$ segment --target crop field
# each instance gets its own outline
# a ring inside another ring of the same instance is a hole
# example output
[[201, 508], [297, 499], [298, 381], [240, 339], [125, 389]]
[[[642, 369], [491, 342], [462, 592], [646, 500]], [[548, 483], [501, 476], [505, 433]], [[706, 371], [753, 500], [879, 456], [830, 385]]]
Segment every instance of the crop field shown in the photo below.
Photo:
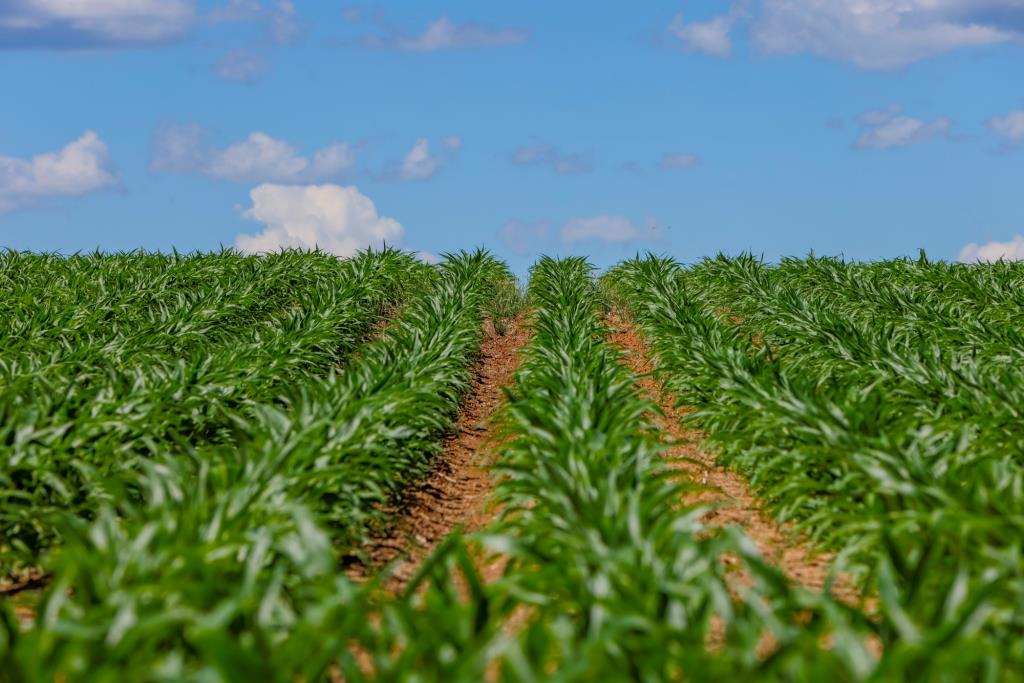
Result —
[[451, 253], [435, 266], [388, 248], [342, 259], [319, 252], [89, 255], [0, 254], [0, 681], [646, 681], [1024, 681], [1024, 263], [950, 264], [921, 258], [866, 263], [811, 257], [770, 264], [748, 256], [718, 257], [687, 266], [656, 256], [636, 257], [601, 273], [582, 258], [540, 258], [523, 283], [486, 251]]

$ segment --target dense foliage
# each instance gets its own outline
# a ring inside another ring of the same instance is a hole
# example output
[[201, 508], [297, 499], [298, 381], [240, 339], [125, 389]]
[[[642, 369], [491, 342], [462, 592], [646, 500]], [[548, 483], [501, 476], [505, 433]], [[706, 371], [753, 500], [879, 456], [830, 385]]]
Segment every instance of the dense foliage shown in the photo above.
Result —
[[7, 252], [0, 257], [0, 336], [4, 337], [0, 358], [0, 568], [17, 561], [34, 561], [53, 536], [53, 517], [73, 513], [87, 516], [113, 499], [110, 480], [151, 458], [214, 444], [236, 444], [246, 439], [244, 422], [259, 406], [274, 403], [295, 384], [332, 372], [343, 358], [360, 344], [383, 313], [403, 299], [411, 283], [431, 280], [430, 269], [401, 252], [385, 250], [342, 261], [328, 255], [286, 252], [262, 258], [243, 257], [232, 253], [167, 257], [142, 253], [62, 257]]
[[[534, 269], [529, 292], [536, 309], [533, 341], [507, 410], [509, 443], [500, 468], [508, 477], [497, 487], [506, 515], [491, 541], [511, 558], [498, 591], [509, 591], [528, 614], [503, 670], [510, 680], [539, 680], [552, 676], [557, 680], [720, 680], [724, 677], [756, 676], [758, 680], [853, 680], [865, 676], [872, 667], [866, 639], [870, 631], [862, 614], [825, 596], [790, 588], [777, 570], [763, 562], [753, 544], [733, 530], [717, 534], [699, 522], [703, 510], [680, 508], [679, 499], [684, 486], [660, 457], [662, 446], [648, 419], [653, 406], [637, 396], [634, 379], [606, 339], [608, 331], [600, 317], [598, 295], [588, 267], [582, 259], [542, 260]], [[838, 645], [827, 650], [821, 644], [828, 637]]]
[[[383, 589], [385, 576], [354, 584], [342, 563], [438, 451], [469, 381], [484, 317], [521, 304], [506, 268], [483, 253], [453, 255], [432, 269], [396, 251], [339, 261], [322, 255], [56, 258], [8, 253], [3, 264], [4, 309], [16, 321], [4, 350], [1, 550], [10, 561], [33, 562], [52, 575], [30, 627], [19, 624], [7, 602], [0, 602], [0, 681], [493, 680], [1014, 681], [1023, 671], [1021, 441], [1022, 270], [1014, 266], [966, 267], [906, 261], [859, 265], [811, 258], [770, 267], [748, 258], [711, 260], [689, 270], [657, 257], [627, 262], [597, 282], [584, 259], [540, 259], [529, 280], [532, 337], [498, 420], [495, 499], [502, 512], [490, 528], [468, 539], [454, 533], [424, 563], [400, 595]], [[628, 306], [652, 342], [659, 371], [681, 402], [691, 405], [723, 462], [746, 473], [779, 518], [796, 520], [820, 547], [841, 550], [840, 563], [855, 574], [866, 602], [853, 605], [791, 584], [738, 529], [707, 528], [703, 510], [680, 505], [688, 483], [666, 462], [651, 411], [609, 337], [601, 302], [610, 298]], [[48, 269], [68, 285], [43, 301]], [[374, 334], [384, 312], [400, 311]]]
[[745, 257], [712, 259], [688, 271], [657, 257], [629, 262], [608, 276], [653, 338], [659, 367], [681, 402], [700, 408], [692, 418], [704, 426], [723, 462], [746, 473], [781, 519], [794, 519], [822, 547], [839, 550], [848, 567], [860, 577], [864, 594], [877, 595], [881, 616], [877, 630], [886, 653], [880, 670], [938, 680], [1015, 680], [1024, 673], [1024, 311], [1024, 268], [1019, 263], [970, 266], [905, 260], [857, 265], [833, 259], [786, 260], [775, 268]]
[[[227, 681], [245, 672], [279, 674], [269, 663], [287, 655], [275, 647], [299, 620], [307, 591], [322, 597], [323, 582], [337, 578], [339, 553], [349, 551], [372, 519], [380, 517], [379, 504], [394, 499], [405, 483], [423, 471], [445, 432], [466, 383], [480, 337], [482, 302], [495, 279], [506, 276], [502, 267], [483, 253], [453, 257], [429, 276], [430, 285], [411, 299], [378, 339], [362, 346], [341, 371], [329, 370], [337, 355], [318, 373], [309, 372], [280, 389], [272, 401], [250, 401], [231, 416], [233, 426], [231, 442], [188, 443], [178, 439], [105, 473], [102, 481], [106, 494], [87, 515], [76, 509], [48, 514], [62, 540], [41, 562], [54, 578], [40, 606], [34, 629], [20, 635], [8, 614], [8, 670], [27, 680], [52, 680], [57, 673], [100, 680], [139, 680], [218, 672]], [[382, 265], [397, 254], [360, 256]], [[346, 351], [344, 334], [337, 336], [338, 351]]]

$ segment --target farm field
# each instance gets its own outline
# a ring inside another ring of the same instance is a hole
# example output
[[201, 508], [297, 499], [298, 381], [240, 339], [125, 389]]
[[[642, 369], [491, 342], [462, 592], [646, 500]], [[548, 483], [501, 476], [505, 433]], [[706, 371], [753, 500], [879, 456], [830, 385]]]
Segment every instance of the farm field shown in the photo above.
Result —
[[925, 258], [861, 263], [811, 257], [769, 264], [747, 256], [713, 258], [688, 266], [656, 256], [637, 257], [600, 273], [583, 258], [539, 258], [521, 286], [506, 265], [484, 251], [449, 254], [434, 266], [389, 248], [342, 260], [320, 252], [78, 255], [0, 254], [0, 681], [665, 681], [1024, 681], [1024, 263], [951, 264]]

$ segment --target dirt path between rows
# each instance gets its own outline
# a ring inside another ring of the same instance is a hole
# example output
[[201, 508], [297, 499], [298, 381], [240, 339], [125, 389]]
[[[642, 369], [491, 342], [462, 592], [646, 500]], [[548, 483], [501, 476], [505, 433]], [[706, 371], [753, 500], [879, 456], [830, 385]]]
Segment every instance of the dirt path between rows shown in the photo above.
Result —
[[[423, 482], [408, 491], [396, 516], [388, 527], [379, 531], [362, 550], [370, 562], [350, 568], [349, 577], [359, 580], [367, 578], [383, 568], [388, 567], [387, 587], [394, 592], [400, 591], [413, 576], [421, 563], [443, 539], [458, 528], [471, 532], [483, 529], [495, 518], [496, 512], [487, 505], [493, 488], [489, 465], [494, 455], [485, 447], [495, 434], [489, 420], [504, 401], [503, 387], [509, 385], [520, 363], [520, 352], [529, 338], [529, 331], [522, 319], [510, 322], [506, 335], [498, 335], [489, 323], [486, 327], [479, 357], [474, 368], [474, 381], [463, 402], [452, 433], [445, 441], [443, 453], [435, 458], [432, 471]], [[485, 566], [484, 575], [490, 573]]]
[[8, 603], [11, 607], [15, 617], [23, 629], [30, 627], [35, 617], [35, 606], [42, 591], [49, 583], [50, 577], [37, 568], [31, 568], [25, 570], [16, 576], [9, 576], [0, 581], [0, 600]]
[[[743, 529], [757, 545], [764, 557], [780, 569], [795, 583], [810, 589], [822, 590], [828, 577], [832, 557], [824, 553], [816, 553], [788, 525], [779, 525], [766, 513], [742, 476], [734, 471], [717, 465], [715, 454], [700, 446], [706, 436], [700, 431], [683, 427], [681, 421], [689, 411], [675, 407], [674, 397], [666, 393], [661, 383], [650, 375], [654, 368], [650, 347], [632, 321], [613, 314], [607, 321], [612, 331], [609, 341], [623, 349], [627, 366], [639, 377], [638, 384], [646, 397], [658, 404], [664, 414], [652, 416], [654, 423], [662, 433], [664, 441], [674, 443], [664, 454], [673, 461], [673, 466], [688, 474], [692, 480], [709, 487], [705, 490], [686, 494], [682, 502], [687, 505], [715, 505], [703, 520], [711, 526], [735, 525]], [[833, 590], [834, 594], [845, 601], [857, 602], [857, 594], [841, 580]]]

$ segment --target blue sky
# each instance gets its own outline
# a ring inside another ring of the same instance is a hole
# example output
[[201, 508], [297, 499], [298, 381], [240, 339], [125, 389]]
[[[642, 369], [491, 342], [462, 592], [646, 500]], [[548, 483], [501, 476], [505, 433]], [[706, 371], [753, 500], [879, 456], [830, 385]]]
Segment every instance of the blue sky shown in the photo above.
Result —
[[1024, 258], [1024, 0], [738, 0], [734, 2], [397, 2], [357, 5], [325, 0], [7, 0], [0, 7], [0, 246], [31, 250], [216, 249], [221, 244], [251, 251], [315, 244], [341, 254], [384, 240], [431, 254], [484, 244], [522, 271], [539, 253], [584, 253], [602, 266], [648, 248], [689, 262], [714, 253], [750, 251], [772, 258], [816, 252], [866, 260], [914, 254], [923, 247], [936, 259]]

